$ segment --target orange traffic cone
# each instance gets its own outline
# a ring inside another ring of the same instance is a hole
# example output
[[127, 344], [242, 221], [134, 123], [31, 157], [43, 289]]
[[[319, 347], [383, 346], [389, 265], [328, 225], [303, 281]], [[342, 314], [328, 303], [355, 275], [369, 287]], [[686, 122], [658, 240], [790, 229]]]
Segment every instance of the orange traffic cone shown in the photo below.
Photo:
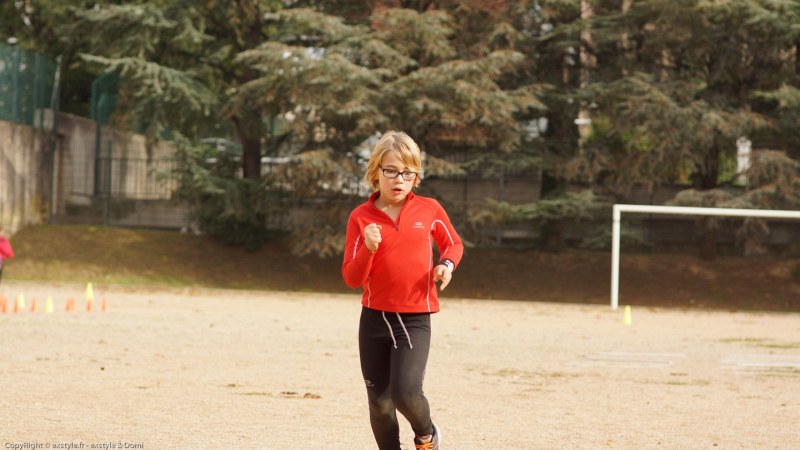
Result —
[[102, 302], [101, 307], [102, 312], [107, 312], [108, 310], [108, 302], [106, 298], [103, 298]]
[[90, 300], [87, 300], [86, 308], [87, 312], [92, 312], [93, 308], [93, 299], [88, 299]]
[[66, 311], [69, 312], [73, 312], [75, 308], [75, 302], [74, 298], [69, 298], [66, 304]]
[[0, 313], [6, 313], [7, 311], [7, 300], [5, 296], [0, 295]]
[[32, 313], [36, 313], [38, 311], [38, 307], [36, 298], [33, 298], [32, 301], [31, 307], [31, 311]]

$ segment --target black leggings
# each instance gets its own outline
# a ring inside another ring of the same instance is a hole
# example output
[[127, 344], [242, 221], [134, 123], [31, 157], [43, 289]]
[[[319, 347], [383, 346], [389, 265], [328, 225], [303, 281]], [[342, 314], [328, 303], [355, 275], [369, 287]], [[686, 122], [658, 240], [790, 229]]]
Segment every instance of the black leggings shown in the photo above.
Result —
[[416, 436], [430, 435], [433, 431], [428, 401], [423, 392], [423, 380], [430, 348], [431, 324], [429, 313], [396, 313], [384, 312], [364, 307], [361, 314], [359, 332], [359, 349], [362, 373], [367, 389], [371, 427], [380, 450], [400, 450], [399, 426], [396, 411], [400, 411], [409, 422]]

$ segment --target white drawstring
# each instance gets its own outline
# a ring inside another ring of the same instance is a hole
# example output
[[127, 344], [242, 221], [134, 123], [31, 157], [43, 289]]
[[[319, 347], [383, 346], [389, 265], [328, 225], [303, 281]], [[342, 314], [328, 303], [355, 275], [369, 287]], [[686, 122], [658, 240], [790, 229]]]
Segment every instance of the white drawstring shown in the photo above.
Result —
[[[387, 325], [388, 330], [389, 328], [389, 333], [393, 343], [393, 348], [397, 348], [396, 338], [394, 337], [392, 328], [388, 320], [385, 315], [385, 312], [382, 312], [383, 319]], [[396, 313], [398, 320], [402, 327], [407, 338], [410, 350], [414, 348], [411, 342], [410, 336], [405, 326], [399, 313]]]
[[411, 349], [413, 349], [413, 345], [411, 343], [410, 336], [405, 326], [399, 313], [396, 313], [398, 319], [403, 329], [408, 341], [410, 350]]
[[395, 338], [393, 335], [392, 328], [385, 315], [385, 312], [382, 312], [382, 315], [383, 319], [387, 325], [389, 332], [391, 338], [393, 342], [393, 346], [396, 350], [397, 347]]

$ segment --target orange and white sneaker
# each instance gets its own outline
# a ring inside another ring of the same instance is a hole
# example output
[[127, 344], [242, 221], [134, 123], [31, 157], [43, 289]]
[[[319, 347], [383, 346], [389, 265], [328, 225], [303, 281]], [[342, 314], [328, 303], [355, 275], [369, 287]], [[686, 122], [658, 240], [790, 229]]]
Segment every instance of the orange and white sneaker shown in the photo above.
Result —
[[433, 431], [430, 436], [423, 440], [417, 437], [416, 436], [414, 440], [416, 450], [440, 450], [441, 435], [439, 430], [437, 426], [433, 423]]

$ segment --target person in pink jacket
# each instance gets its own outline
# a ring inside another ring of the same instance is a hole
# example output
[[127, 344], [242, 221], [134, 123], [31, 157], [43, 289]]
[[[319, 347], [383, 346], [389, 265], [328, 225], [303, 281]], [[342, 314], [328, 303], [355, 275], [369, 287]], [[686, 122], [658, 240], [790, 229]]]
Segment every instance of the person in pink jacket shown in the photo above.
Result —
[[9, 240], [5, 237], [4, 233], [4, 229], [2, 225], [0, 225], [0, 281], [2, 278], [2, 274], [4, 262], [5, 259], [9, 259], [14, 257], [14, 252]]
[[[439, 312], [438, 292], [447, 286], [462, 257], [463, 245], [442, 206], [434, 199], [416, 195], [411, 190], [419, 184], [422, 174], [421, 152], [416, 143], [405, 133], [387, 130], [373, 149], [366, 171], [365, 180], [375, 191], [368, 200], [353, 210], [348, 220], [342, 269], [343, 279], [350, 288], [362, 288], [362, 309], [359, 326], [359, 353], [363, 378], [366, 385], [371, 427], [380, 450], [400, 450], [398, 411], [407, 419], [415, 435], [414, 442], [416, 449], [439, 450], [442, 440], [440, 430], [432, 421], [428, 400], [423, 391], [423, 382], [431, 340], [431, 314]], [[440, 255], [434, 260], [433, 243]]]

